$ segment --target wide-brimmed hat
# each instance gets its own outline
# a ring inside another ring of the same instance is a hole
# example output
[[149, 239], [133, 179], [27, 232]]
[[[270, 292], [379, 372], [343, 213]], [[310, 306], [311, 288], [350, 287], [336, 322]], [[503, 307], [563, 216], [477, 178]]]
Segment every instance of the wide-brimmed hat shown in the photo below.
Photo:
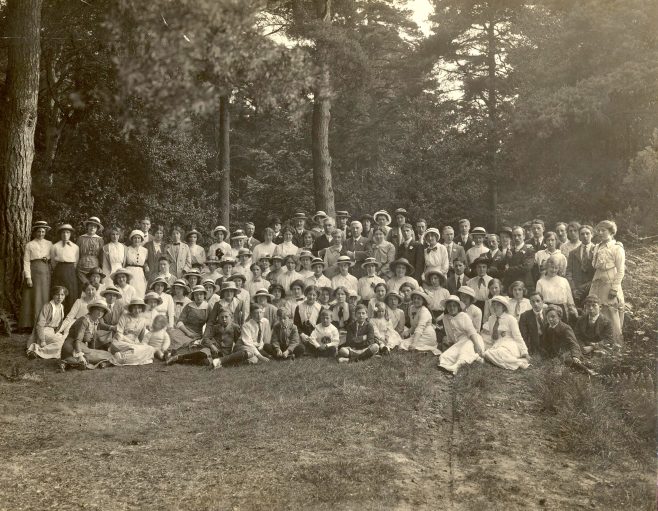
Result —
[[201, 285], [205, 287], [206, 284], [212, 284], [214, 288], [215, 293], [216, 292], [219, 290], [220, 286], [216, 284], [215, 280], [211, 278], [205, 278], [201, 281]]
[[273, 262], [276, 260], [278, 260], [282, 262], [284, 261], [284, 257], [280, 256], [282, 255], [274, 254], [270, 259], [271, 262]]
[[446, 275], [444, 274], [440, 271], [435, 269], [432, 269], [427, 271], [424, 275], [426, 283], [427, 282], [429, 282], [430, 276], [433, 275], [438, 275], [440, 279], [440, 283], [442, 287], [446, 285], [447, 279]]
[[58, 233], [63, 230], [67, 230], [71, 232], [74, 232], [74, 229], [71, 224], [67, 223], [65, 223], [59, 225], [56, 230], [57, 232]]
[[217, 256], [213, 255], [211, 255], [207, 257], [206, 261], [206, 265], [212, 264], [220, 266], [220, 260]]
[[293, 220], [301, 219], [306, 220], [307, 218], [304, 212], [300, 211], [296, 212], [295, 212], [291, 218]]
[[239, 272], [235, 272], [225, 280], [229, 281], [233, 282], [238, 279], [240, 279], [244, 282], [246, 282], [247, 278], [243, 273]]
[[199, 269], [197, 268], [192, 268], [184, 273], [184, 278], [187, 278], [193, 276], [201, 278], [201, 273]]
[[258, 258], [258, 262], [262, 261], [260, 260], [265, 260], [269, 262], [271, 262], [272, 258], [271, 254], [264, 254]]
[[395, 268], [399, 265], [404, 265], [407, 269], [407, 274], [409, 275], [415, 271], [414, 267], [409, 262], [406, 258], [399, 258], [399, 259], [392, 261], [389, 266], [393, 272], [395, 272]]
[[441, 237], [441, 235], [438, 229], [433, 227], [432, 228], [428, 228], [423, 234], [424, 238], [425, 237], [429, 234], [435, 234], [439, 240]]
[[460, 310], [464, 310], [466, 306], [465, 305], [460, 299], [458, 296], [454, 295], [449, 295], [449, 297], [444, 300], [441, 301], [440, 305], [443, 310], [445, 310], [446, 306], [449, 302], [453, 302], [458, 304]]
[[163, 301], [162, 297], [157, 293], [153, 291], [149, 291], [144, 297], [144, 302], [146, 302], [149, 300], [154, 300], [158, 301], [158, 305], [161, 305]]
[[170, 286], [166, 279], [162, 277], [158, 277], [149, 285], [149, 289], [152, 290], [156, 284], [162, 284], [166, 287], [164, 287], [165, 292]]
[[336, 218], [350, 218], [350, 216], [349, 212], [344, 210], [341, 210], [336, 212]]
[[319, 264], [326, 268], [326, 263], [323, 259], [318, 257], [314, 257], [311, 262], [311, 267], [312, 267]]
[[90, 311], [94, 308], [99, 308], [103, 310], [105, 314], [106, 313], [110, 310], [105, 300], [103, 299], [97, 299], [90, 302], [87, 306], [87, 310]]
[[492, 263], [492, 259], [483, 254], [478, 257], [472, 262], [470, 266], [472, 270], [474, 270], [478, 264], [486, 264], [488, 268]]
[[387, 301], [389, 297], [396, 297], [400, 303], [403, 301], [403, 300], [400, 294], [395, 291], [389, 291], [385, 296], [384, 300], [385, 302]]
[[197, 236], [197, 240], [199, 240], [202, 238], [202, 234], [197, 230], [193, 228], [192, 230], [188, 231], [185, 235], [185, 239], [187, 240], [192, 234], [196, 234]]
[[485, 228], [481, 227], [474, 227], [470, 232], [471, 236], [475, 235], [479, 235], [486, 236], [487, 232]]
[[489, 302], [493, 304], [495, 302], [502, 304], [505, 308], [507, 310], [509, 310], [509, 303], [508, 298], [505, 297], [501, 295], [498, 295], [491, 298]]
[[471, 297], [472, 297], [474, 301], [476, 298], [476, 294], [474, 290], [474, 289], [469, 286], [460, 286], [460, 287], [457, 291], [458, 295], [459, 293], [467, 295]]
[[113, 294], [119, 297], [123, 297], [121, 291], [117, 288], [113, 286], [107, 286], [106, 288], [102, 290], [99, 294], [103, 297], [108, 294]]
[[127, 306], [127, 310], [134, 306], [140, 306], [145, 309], [146, 307], [146, 303], [141, 299], [137, 298], [133, 298], [129, 303]]
[[386, 217], [386, 221], [385, 225], [390, 225], [391, 221], [391, 217], [389, 213], [387, 211], [383, 210], [379, 210], [373, 214], [373, 218], [376, 222], [377, 217], [382, 215]]
[[368, 265], [373, 265], [377, 267], [378, 270], [381, 266], [381, 262], [380, 264], [374, 257], [366, 257], [368, 258], [364, 259], [361, 265], [361, 268], [365, 268]]
[[234, 281], [226, 281], [222, 283], [219, 293], [221, 297], [223, 295], [225, 291], [229, 290], [233, 290], [237, 293], [238, 289]]
[[189, 294], [190, 292], [190, 288], [187, 282], [183, 279], [177, 279], [172, 285], [172, 292], [174, 287], [179, 287], [185, 290], [185, 294]]
[[46, 231], [50, 231], [52, 229], [51, 228], [46, 221], [37, 221], [33, 223], [31, 230], [33, 231], [37, 229], [42, 228], [46, 230]]
[[219, 262], [219, 266], [223, 268], [226, 264], [230, 264], [234, 266], [235, 266], [237, 262], [234, 258], [228, 256], [224, 256]]
[[328, 216], [324, 211], [318, 210], [312, 218], [314, 222], [319, 223], [321, 222], [317, 219], [324, 219], [328, 217]]
[[102, 231], [103, 230], [103, 226], [101, 223], [99, 218], [97, 217], [92, 216], [83, 222], [83, 225], [87, 226], [87, 224], [97, 225], [98, 231]]
[[255, 292], [253, 298], [255, 302], [255, 299], [261, 296], [263, 296], [267, 297], [269, 303], [275, 297], [271, 294], [270, 294], [266, 288], [261, 288]]
[[247, 239], [248, 237], [244, 232], [242, 229], [237, 229], [239, 230], [234, 231], [233, 235], [231, 236], [231, 240], [243, 239]]
[[[353, 297], [361, 298], [360, 297], [358, 293], [357, 290], [356, 290], [352, 288], [349, 288], [347, 289], [348, 293], [348, 298]], [[324, 287], [321, 289], [325, 289]], [[328, 288], [331, 289], [333, 288]]]
[[202, 292], [204, 295], [205, 296], [206, 291], [204, 287], [202, 285], [198, 284], [191, 289], [191, 293], [192, 295], [198, 292]]
[[106, 278], [106, 274], [104, 273], [100, 267], [95, 267], [87, 272], [86, 275], [88, 277], [95, 274], [100, 275], [101, 279], [102, 279]]
[[244, 256], [251, 256], [252, 254], [252, 253], [250, 249], [246, 247], [245, 247], [238, 249], [237, 257]]
[[229, 235], [229, 232], [227, 228], [222, 225], [218, 225], [213, 229], [212, 234], [214, 235], [218, 232], [223, 232], [225, 237]]
[[354, 266], [355, 262], [348, 256], [344, 255], [341, 256], [340, 255], [336, 261], [336, 264], [349, 264], [350, 266]]
[[135, 236], [139, 236], [143, 241], [145, 234], [144, 236], [144, 232], [138, 229], [134, 229], [136, 230], [132, 230], [128, 239], [133, 240], [131, 239]]
[[424, 302], [425, 307], [429, 304], [429, 296], [421, 289], [423, 288], [417, 288], [412, 291], [410, 295], [411, 297], [416, 296], [418, 296], [422, 298]]
[[408, 214], [407, 210], [404, 208], [397, 208], [394, 212], [395, 216], [396, 215], [400, 214], [406, 217]]
[[314, 257], [311, 251], [306, 250], [302, 250], [298, 255], [298, 259], [300, 260], [303, 258], [311, 258], [311, 261]]
[[115, 272], [111, 274], [110, 278], [114, 281], [115, 281], [117, 276], [120, 275], [125, 275], [127, 278], [128, 283], [132, 278], [132, 274], [127, 270], [123, 268], [118, 268]]

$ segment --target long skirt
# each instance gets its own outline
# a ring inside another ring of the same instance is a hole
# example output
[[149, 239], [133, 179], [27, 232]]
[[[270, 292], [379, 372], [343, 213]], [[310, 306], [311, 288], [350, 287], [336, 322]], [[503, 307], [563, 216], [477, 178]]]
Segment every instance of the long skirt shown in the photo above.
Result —
[[484, 352], [484, 358], [491, 363], [497, 366], [505, 369], [514, 370], [521, 368], [526, 369], [529, 365], [527, 358], [522, 358], [517, 343], [510, 337], [504, 337], [498, 339], [492, 346]]
[[19, 321], [19, 328], [31, 328], [35, 325], [38, 314], [50, 298], [51, 272], [49, 264], [40, 260], [35, 260], [30, 263], [32, 286], [30, 289], [24, 282], [22, 293], [21, 311]]
[[121, 340], [114, 340], [110, 347], [110, 352], [113, 356], [113, 361], [115, 365], [143, 365], [152, 363], [155, 351], [151, 346], [137, 342], [131, 342], [126, 339]]
[[[461, 337], [458, 341], [440, 355], [439, 366], [453, 373], [457, 373], [460, 368], [464, 365], [471, 364], [475, 362], [484, 362], [475, 350], [472, 340], [467, 337]], [[480, 349], [484, 349], [481, 337], [479, 340]]]
[[63, 346], [65, 339], [63, 335], [55, 333], [55, 329], [50, 327], [45, 327], [44, 330], [45, 344], [43, 347], [37, 342], [33, 331], [33, 335], [30, 338], [27, 351], [35, 353], [39, 357], [45, 359], [56, 359], [60, 358], [62, 346]]
[[416, 339], [414, 335], [406, 339], [403, 339], [399, 346], [399, 349], [404, 350], [429, 351], [436, 355], [440, 355], [441, 351], [437, 347], [437, 341], [436, 332], [432, 326], [428, 326], [424, 330]]
[[191, 344], [194, 340], [185, 334], [184, 332], [177, 328], [171, 328], [167, 330], [170, 337], [170, 350], [178, 350], [182, 348]]
[[623, 292], [620, 288], [616, 298], [610, 300], [609, 295], [611, 288], [610, 282], [606, 279], [597, 279], [592, 281], [589, 295], [594, 295], [599, 298], [601, 305], [601, 313], [611, 322], [613, 338], [614, 342], [618, 344], [623, 344], [623, 338], [622, 331], [624, 319], [624, 297]]
[[[86, 362], [85, 364], [81, 364], [79, 360], [71, 355], [62, 358], [61, 362], [64, 368], [69, 367], [73, 367], [83, 369], [94, 369], [104, 362], [107, 362], [115, 366], [115, 361], [113, 355], [107, 351], [89, 348], [86, 344], [82, 343], [81, 350], [84, 355]], [[68, 353], [72, 353], [72, 340], [67, 339], [65, 348], [61, 351]]]
[[69, 293], [64, 302], [64, 311], [67, 315], [74, 303], [80, 296], [80, 291], [78, 285], [78, 281], [76, 269], [74, 263], [68, 263], [60, 262], [55, 265], [52, 277], [52, 286], [64, 286], [69, 292]]
[[143, 267], [137, 266], [129, 266], [125, 268], [127, 272], [131, 274], [130, 284], [135, 288], [136, 292], [136, 298], [143, 299], [146, 293], [147, 286], [147, 282], [145, 276]]

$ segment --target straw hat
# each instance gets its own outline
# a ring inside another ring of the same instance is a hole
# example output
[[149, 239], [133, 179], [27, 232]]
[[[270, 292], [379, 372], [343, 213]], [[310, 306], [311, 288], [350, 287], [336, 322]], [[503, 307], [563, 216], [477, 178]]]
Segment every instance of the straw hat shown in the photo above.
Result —
[[234, 258], [228, 256], [224, 256], [219, 262], [219, 266], [223, 268], [226, 264], [230, 264], [234, 266], [235, 266], [237, 262]]
[[361, 263], [361, 268], [364, 268], [369, 265], [374, 265], [378, 270], [381, 266], [381, 262], [380, 264], [374, 257], [368, 257]]
[[389, 213], [387, 211], [383, 210], [379, 210], [373, 214], [373, 217], [376, 223], [376, 221], [378, 216], [383, 216], [387, 219], [385, 225], [390, 225], [391, 221], [391, 217]]
[[507, 298], [501, 295], [498, 295], [491, 298], [490, 302], [493, 304], [494, 302], [502, 304], [507, 312], [509, 309], [509, 303]]
[[349, 266], [354, 266], [355, 262], [351, 260], [352, 259], [348, 256], [344, 255], [343, 256], [339, 256], [336, 262], [337, 265], [344, 264], [349, 264]]
[[413, 273], [414, 272], [414, 268], [409, 262], [406, 258], [400, 258], [389, 264], [391, 265], [389, 265], [392, 271], [395, 272], [395, 268], [399, 265], [405, 266], [407, 269], [407, 275], [409, 275]]
[[67, 230], [71, 232], [74, 232], [74, 230], [71, 224], [66, 223], [58, 226], [56, 230], [57, 232], [58, 233], [63, 230]]
[[239, 230], [234, 231], [233, 235], [231, 236], [231, 240], [246, 239], [248, 238], [242, 229], [237, 229]]
[[440, 303], [441, 307], [444, 311], [446, 307], [449, 302], [453, 302], [457, 304], [459, 306], [460, 310], [464, 310], [465, 308], [465, 304], [461, 301], [459, 297], [455, 295], [451, 295]]
[[114, 281], [115, 281], [117, 276], [120, 275], [125, 275], [127, 278], [127, 283], [128, 281], [129, 283], [132, 278], [132, 274], [125, 269], [123, 268], [119, 268], [109, 277]]
[[421, 297], [426, 307], [429, 303], [429, 296], [421, 289], [423, 288], [419, 288], [413, 290], [410, 295], [411, 297], [416, 296], [417, 296]]
[[108, 286], [99, 293], [102, 297], [103, 297], [109, 294], [113, 294], [117, 296], [118, 297], [122, 297], [122, 294], [119, 289], [113, 286]]
[[83, 222], [83, 225], [85, 225], [85, 227], [89, 224], [91, 224], [97, 226], [99, 232], [103, 230], [103, 227], [98, 217], [93, 217], [93, 216]]
[[216, 284], [215, 280], [214, 280], [211, 278], [204, 278], [201, 283], [201, 284], [205, 289], [205, 285], [207, 284], [211, 284], [214, 288], [214, 292], [216, 292], [219, 290], [220, 286]]
[[304, 212], [300, 211], [296, 212], [295, 212], [291, 218], [293, 220], [301, 219], [306, 220], [307, 218]]
[[33, 231], [37, 229], [42, 228], [46, 230], [46, 231], [50, 231], [52, 229], [51, 228], [46, 221], [36, 221], [32, 226], [31, 230]]
[[229, 232], [227, 228], [221, 225], [218, 225], [213, 229], [212, 234], [214, 235], [218, 232], [223, 232], [225, 237], [229, 236]]
[[131, 307], [135, 306], [139, 306], [145, 309], [146, 307], [144, 300], [137, 298], [133, 298], [129, 303], [127, 307], [129, 311]]
[[174, 287], [179, 287], [185, 290], [185, 294], [189, 294], [190, 292], [190, 288], [187, 282], [183, 279], [177, 279], [172, 285], [172, 293]]
[[400, 303], [404, 300], [402, 298], [397, 292], [393, 291], [389, 291], [385, 296], [384, 300], [385, 302], [387, 301], [389, 297], [396, 297]]
[[191, 235], [196, 234], [197, 236], [197, 241], [201, 239], [202, 238], [202, 234], [197, 230], [193, 228], [192, 230], [188, 231], [185, 235], [185, 239], [187, 240]]
[[249, 256], [249, 258], [252, 254], [251, 250], [249, 248], [245, 247], [238, 249], [237, 257], [245, 256]]
[[228, 290], [232, 290], [236, 292], [237, 294], [238, 289], [234, 281], [227, 281], [223, 283], [222, 284], [220, 290], [220, 296], [223, 296], [224, 292]]
[[164, 291], [168, 290], [170, 286], [166, 279], [162, 277], [158, 277], [149, 285], [149, 289], [152, 290], [156, 284], [162, 284], [166, 287], [164, 287]]
[[426, 238], [428, 234], [434, 234], [439, 240], [441, 236], [441, 235], [438, 229], [433, 227], [428, 229], [427, 229], [424, 234], [424, 235]]
[[350, 216], [349, 212], [344, 210], [341, 210], [336, 212], [336, 218], [350, 218]]
[[314, 222], [319, 223], [321, 223], [321, 220], [323, 220], [329, 216], [323, 211], [320, 210], [315, 213], [315, 214], [312, 218]]
[[440, 280], [440, 284], [443, 288], [444, 287], [447, 281], [446, 277], [442, 272], [438, 270], [432, 269], [433, 270], [428, 270], [425, 274], [425, 282], [429, 282], [431, 275], [438, 275]]
[[99, 308], [103, 310], [105, 314], [106, 313], [110, 310], [105, 300], [103, 299], [96, 299], [87, 305], [87, 310], [90, 311], [94, 308]]
[[319, 264], [326, 268], [326, 264], [324, 260], [323, 259], [318, 257], [314, 257], [311, 262], [311, 267], [312, 267]]
[[164, 302], [160, 295], [153, 291], [151, 291], [146, 294], [144, 298], [144, 302], [146, 302], [149, 300], [155, 300], [159, 303], [157, 304], [160, 305]]
[[460, 286], [460, 287], [457, 291], [458, 294], [464, 294], [473, 298], [474, 302], [476, 298], [476, 295], [474, 289], [469, 286]]
[[311, 258], [313, 261], [314, 256], [313, 256], [312, 252], [311, 252], [307, 250], [303, 250], [299, 253], [298, 258], [300, 260], [303, 258]]
[[394, 212], [395, 215], [402, 215], [406, 217], [408, 216], [408, 213], [406, 209], [404, 208], [397, 208]]
[[184, 273], [184, 278], [192, 277], [193, 276], [201, 278], [201, 273], [199, 269], [197, 268], [193, 268]]
[[191, 293], [193, 296], [195, 293], [202, 292], [204, 295], [205, 296], [206, 291], [204, 287], [201, 285], [196, 285], [192, 288]]
[[261, 288], [255, 292], [253, 298], [254, 300], [260, 296], [264, 296], [268, 298], [268, 302], [271, 302], [274, 297], [273, 295], [269, 293], [267, 289], [263, 288]]
[[479, 235], [486, 236], [487, 232], [485, 228], [481, 227], [476, 227], [470, 231], [471, 236], [475, 235]]
[[206, 265], [210, 265], [211, 264], [219, 266], [220, 265], [220, 261], [218, 257], [214, 255], [211, 255], [207, 257], [206, 261]]
[[244, 274], [240, 272], [236, 272], [226, 279], [228, 281], [234, 282], [235, 280], [240, 279], [243, 281], [243, 285], [245, 283], [247, 279], [245, 275]]

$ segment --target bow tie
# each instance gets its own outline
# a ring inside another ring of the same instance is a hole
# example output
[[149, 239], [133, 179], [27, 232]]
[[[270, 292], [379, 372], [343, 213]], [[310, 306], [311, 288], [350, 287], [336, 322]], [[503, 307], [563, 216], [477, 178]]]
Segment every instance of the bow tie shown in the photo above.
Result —
[[434, 248], [429, 248], [429, 246], [426, 250], [426, 252], [438, 251], [438, 247], [436, 246], [432, 247]]
[[176, 243], [174, 243], [172, 244], [176, 246], [180, 245], [180, 242]]

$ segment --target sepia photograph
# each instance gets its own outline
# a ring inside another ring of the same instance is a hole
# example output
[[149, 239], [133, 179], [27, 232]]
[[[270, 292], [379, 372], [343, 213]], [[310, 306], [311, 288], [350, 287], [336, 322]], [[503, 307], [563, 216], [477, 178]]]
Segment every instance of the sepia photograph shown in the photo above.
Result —
[[657, 510], [658, 256], [658, 2], [651, 0], [0, 0], [0, 511], [85, 510], [112, 511], [376, 511]]

